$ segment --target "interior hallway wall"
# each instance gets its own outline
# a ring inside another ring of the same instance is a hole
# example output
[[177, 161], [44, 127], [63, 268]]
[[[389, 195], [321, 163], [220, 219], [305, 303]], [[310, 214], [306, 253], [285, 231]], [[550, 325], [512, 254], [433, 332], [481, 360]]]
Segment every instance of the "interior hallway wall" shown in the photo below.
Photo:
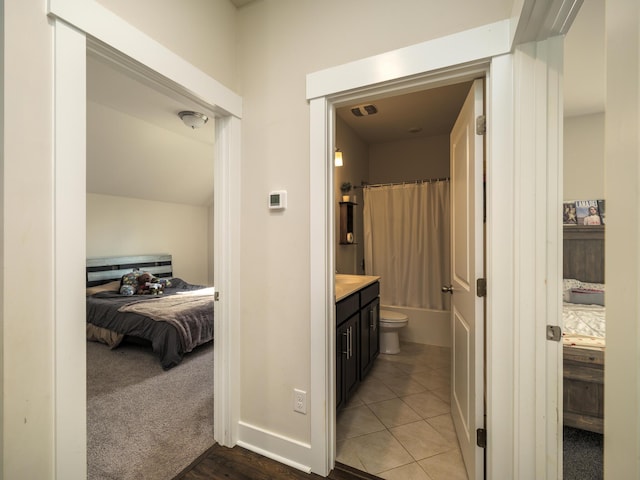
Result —
[[606, 89], [605, 156], [605, 188], [607, 204], [607, 228], [605, 245], [606, 263], [605, 267], [607, 320], [607, 345], [605, 356], [605, 431], [604, 474], [605, 479], [640, 478], [640, 400], [638, 384], [640, 377], [640, 254], [638, 247], [640, 240], [640, 181], [640, 4], [635, 0], [606, 0]]
[[107, 8], [155, 40], [230, 89], [237, 87], [236, 45], [237, 41], [236, 28], [236, 9], [229, 0], [191, 0], [187, 3], [170, 0], [96, 0]]
[[[2, 301], [0, 345], [2, 396], [0, 423], [0, 466], [3, 478], [27, 478], [50, 479], [55, 477], [55, 433], [53, 377], [55, 358], [52, 341], [55, 321], [52, 288], [44, 288], [35, 295], [23, 286], [37, 281], [49, 285], [54, 285], [53, 150], [53, 40], [51, 20], [47, 17], [45, 3], [20, 0], [3, 0], [3, 44], [3, 152], [1, 165], [3, 186], [2, 287]], [[155, 0], [142, 0], [138, 2], [121, 2], [123, 7], [142, 10], [120, 12], [131, 25], [158, 22], [161, 32], [146, 32], [154, 36], [161, 35], [162, 43], [175, 51], [180, 50], [176, 44], [198, 54], [190, 59], [201, 69], [224, 83], [233, 84], [235, 79], [235, 9], [226, 1], [180, 3], [165, 1], [161, 10]], [[214, 15], [202, 15], [208, 19], [206, 30], [212, 32], [216, 41], [211, 42], [203, 30], [191, 27], [189, 21], [182, 22], [183, 15], [189, 16], [199, 4], [213, 8]]]
[[[242, 156], [242, 257], [241, 278], [242, 316], [240, 320], [242, 361], [241, 370], [241, 421], [259, 435], [277, 434], [279, 441], [292, 440], [287, 445], [310, 442], [310, 417], [298, 414], [290, 407], [293, 388], [308, 390], [310, 386], [309, 209], [309, 106], [305, 99], [306, 74], [511, 17], [511, 1], [495, 0], [480, 3], [458, 0], [447, 2], [446, 9], [436, 0], [406, 0], [373, 3], [367, 0], [309, 2], [296, 0], [261, 0], [239, 10], [239, 74], [244, 105]], [[282, 188], [288, 190], [288, 209], [276, 215], [266, 208], [267, 192]], [[345, 31], [352, 40], [346, 41]]]

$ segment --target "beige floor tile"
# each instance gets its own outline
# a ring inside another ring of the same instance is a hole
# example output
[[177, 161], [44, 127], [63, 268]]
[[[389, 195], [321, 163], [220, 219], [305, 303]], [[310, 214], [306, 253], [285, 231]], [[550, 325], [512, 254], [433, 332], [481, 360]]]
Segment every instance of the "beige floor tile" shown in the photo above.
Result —
[[362, 471], [366, 471], [365, 467], [360, 460], [358, 456], [358, 449], [356, 445], [348, 439], [336, 442], [336, 461], [347, 465]]
[[[338, 415], [337, 436], [337, 461], [377, 475], [388, 480], [409, 480], [466, 479], [466, 475], [459, 451], [457, 439], [450, 415], [450, 362], [451, 352], [449, 348], [401, 342], [401, 352], [396, 355], [380, 355], [368, 376], [358, 389], [355, 395]], [[449, 449], [444, 453], [437, 453], [416, 463], [405, 447], [390, 433], [393, 428], [406, 442], [409, 437], [411, 447], [419, 457], [432, 447]], [[371, 417], [375, 417], [386, 430], [377, 430], [371, 433], [359, 433], [381, 428]], [[425, 424], [417, 429], [403, 428], [413, 423]], [[413, 392], [413, 388], [425, 388], [430, 391]], [[426, 422], [418, 422], [418, 418], [424, 418]], [[347, 410], [354, 410], [345, 417]], [[416, 387], [412, 382], [418, 383], [421, 387]], [[431, 435], [425, 435], [431, 429]]]
[[388, 429], [392, 434], [412, 456], [417, 461], [451, 450], [451, 447], [448, 441], [430, 425], [425, 420]]
[[384, 472], [379, 473], [378, 476], [386, 480], [431, 480], [427, 473], [420, 467], [418, 463], [411, 463], [411, 464], [403, 466]]
[[402, 397], [402, 400], [406, 403], [423, 418], [429, 418], [451, 412], [450, 411], [450, 404], [443, 401], [432, 393], [427, 391], [422, 393], [415, 394]]
[[404, 362], [397, 362], [396, 365], [397, 369], [401, 371], [401, 373], [406, 374], [411, 374], [432, 369], [429, 365], [428, 361], [419, 358], [414, 361], [408, 359], [406, 363]]
[[345, 409], [338, 414], [336, 427], [336, 439], [341, 440], [384, 430], [385, 426], [380, 421], [368, 407], [363, 405], [361, 406]]
[[368, 406], [378, 419], [388, 428], [414, 422], [421, 420], [421, 418], [418, 414], [399, 398], [379, 402], [370, 404]]
[[363, 381], [366, 382], [370, 379], [373, 379], [381, 382], [387, 386], [389, 386], [389, 383], [394, 381], [397, 377], [407, 377], [408, 375], [401, 370], [394, 367], [394, 372], [389, 371], [385, 371], [371, 372], [370, 376]]
[[369, 473], [375, 474], [414, 462], [413, 458], [391, 434], [388, 430], [383, 431], [348, 439], [341, 442], [340, 449], [344, 454], [344, 458], [355, 456], [363, 466], [363, 470]]
[[357, 397], [357, 395], [351, 398], [350, 398], [346, 404], [343, 408], [346, 409], [364, 405], [364, 402]]
[[401, 364], [392, 363], [379, 358], [375, 362], [373, 367], [371, 369], [369, 376], [376, 378], [379, 376], [394, 375], [401, 375], [406, 373], [401, 369]]
[[380, 381], [376, 379], [369, 379], [361, 384], [360, 384], [354, 396], [355, 399], [359, 400], [365, 404], [373, 403], [390, 399], [397, 398], [397, 395]]
[[445, 414], [434, 417], [432, 417], [426, 420], [431, 426], [447, 440], [448, 445], [452, 448], [459, 448], [459, 445], [457, 436], [451, 415], [449, 414]]
[[448, 352], [446, 355], [441, 354], [435, 355], [430, 355], [428, 361], [431, 368], [436, 369], [443, 369], [450, 368], [451, 362]]
[[451, 401], [451, 391], [450, 387], [447, 387], [443, 389], [430, 390], [434, 395], [444, 402], [450, 405]]
[[402, 375], [383, 380], [383, 383], [397, 395], [400, 396], [404, 396], [412, 394], [424, 392], [427, 389], [422, 384], [416, 381], [409, 375]]
[[429, 390], [442, 390], [450, 387], [450, 379], [444, 376], [439, 372], [433, 369], [429, 369], [415, 373], [410, 375], [411, 379], [419, 383]]
[[461, 454], [456, 450], [454, 450], [425, 459], [418, 462], [421, 467], [426, 471], [432, 480], [468, 480]]

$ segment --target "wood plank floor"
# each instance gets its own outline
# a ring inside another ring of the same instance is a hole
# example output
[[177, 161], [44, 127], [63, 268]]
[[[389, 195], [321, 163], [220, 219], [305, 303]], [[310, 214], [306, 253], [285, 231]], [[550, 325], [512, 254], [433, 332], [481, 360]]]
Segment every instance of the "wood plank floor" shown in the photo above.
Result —
[[[203, 454], [173, 480], [313, 480], [325, 478], [315, 474], [308, 474], [237, 446], [233, 448], [222, 447], [216, 444]], [[348, 466], [339, 464], [326, 478], [333, 480], [382, 480], [378, 477], [353, 469]]]

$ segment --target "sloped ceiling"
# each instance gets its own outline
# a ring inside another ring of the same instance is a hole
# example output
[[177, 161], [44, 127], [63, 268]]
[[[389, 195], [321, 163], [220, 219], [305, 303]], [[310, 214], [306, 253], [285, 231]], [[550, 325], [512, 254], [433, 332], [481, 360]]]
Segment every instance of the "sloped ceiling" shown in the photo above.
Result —
[[193, 205], [210, 205], [213, 197], [213, 166], [215, 121], [212, 117], [203, 128], [194, 130], [187, 128], [178, 116], [178, 112], [185, 110], [203, 111], [200, 107], [176, 94], [170, 95], [134, 78], [131, 74], [113, 67], [101, 59], [89, 55], [87, 59], [87, 192]]

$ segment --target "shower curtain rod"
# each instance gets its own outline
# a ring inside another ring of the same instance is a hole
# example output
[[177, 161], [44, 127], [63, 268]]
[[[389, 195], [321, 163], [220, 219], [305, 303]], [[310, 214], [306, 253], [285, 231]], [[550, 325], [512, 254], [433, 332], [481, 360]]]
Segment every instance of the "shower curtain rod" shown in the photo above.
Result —
[[404, 185], [409, 184], [432, 183], [443, 181], [447, 181], [451, 179], [448, 177], [441, 177], [443, 178], [425, 179], [412, 181], [389, 183], [371, 184], [356, 186], [353, 188], [370, 188], [387, 186]]

